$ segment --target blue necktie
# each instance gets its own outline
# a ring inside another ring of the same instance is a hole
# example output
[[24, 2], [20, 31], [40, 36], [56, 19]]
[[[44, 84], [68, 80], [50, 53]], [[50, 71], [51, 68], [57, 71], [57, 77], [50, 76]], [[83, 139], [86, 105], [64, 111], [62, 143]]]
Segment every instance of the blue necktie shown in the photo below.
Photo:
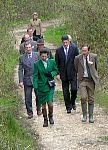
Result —
[[32, 64], [32, 58], [31, 54], [27, 54], [29, 55], [29, 60]]

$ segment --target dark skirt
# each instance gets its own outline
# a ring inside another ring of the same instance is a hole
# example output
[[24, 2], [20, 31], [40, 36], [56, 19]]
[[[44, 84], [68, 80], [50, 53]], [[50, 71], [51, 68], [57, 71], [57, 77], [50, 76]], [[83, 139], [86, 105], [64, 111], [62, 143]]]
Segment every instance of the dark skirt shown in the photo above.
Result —
[[54, 90], [54, 88], [51, 88], [50, 91], [44, 92], [40, 92], [39, 90], [38, 95], [38, 99], [39, 105], [41, 105], [48, 102], [53, 102]]
[[42, 39], [43, 37], [44, 36], [38, 35], [36, 33], [36, 29], [33, 33], [33, 40], [36, 41], [39, 39]]

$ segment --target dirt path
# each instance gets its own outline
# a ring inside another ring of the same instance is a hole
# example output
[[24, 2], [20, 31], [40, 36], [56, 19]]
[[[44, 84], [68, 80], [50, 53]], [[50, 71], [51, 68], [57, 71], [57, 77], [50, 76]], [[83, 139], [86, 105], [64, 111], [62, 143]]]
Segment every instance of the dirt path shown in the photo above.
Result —
[[[64, 103], [61, 103], [57, 101], [57, 97], [55, 95], [54, 110], [54, 118], [55, 122], [54, 126], [49, 126], [48, 128], [44, 128], [42, 127], [43, 123], [43, 118], [42, 116], [38, 117], [36, 114], [36, 110], [34, 96], [33, 94], [33, 109], [34, 115], [33, 119], [27, 121], [31, 126], [32, 131], [34, 131], [34, 135], [38, 133], [39, 137], [38, 139], [37, 139], [40, 145], [41, 145], [39, 149], [46, 150], [108, 150], [108, 142], [103, 140], [99, 137], [108, 136], [108, 116], [104, 114], [102, 109], [97, 106], [96, 105], [94, 115], [95, 119], [95, 123], [94, 124], [86, 123], [82, 123], [81, 120], [81, 112], [80, 103], [77, 103], [77, 110], [72, 112], [71, 114], [66, 114]], [[26, 32], [26, 28], [25, 26], [23, 27], [16, 28], [15, 27], [14, 32], [16, 39], [16, 47], [18, 50], [18, 46], [20, 42], [22, 35]], [[48, 21], [43, 23], [44, 28], [44, 32], [46, 28], [47, 27], [51, 25], [54, 25], [55, 22], [57, 23], [57, 21], [56, 21]], [[17, 76], [18, 64], [15, 69], [15, 74], [14, 79], [17, 84], [18, 84], [18, 74]], [[23, 113], [22, 117], [25, 118], [27, 117], [25, 106], [23, 103], [23, 108], [22, 113]], [[55, 48], [54, 44], [46, 43], [49, 48]], [[57, 83], [56, 90], [61, 90], [61, 85]], [[19, 89], [19, 93], [22, 97], [24, 99], [23, 91]]]

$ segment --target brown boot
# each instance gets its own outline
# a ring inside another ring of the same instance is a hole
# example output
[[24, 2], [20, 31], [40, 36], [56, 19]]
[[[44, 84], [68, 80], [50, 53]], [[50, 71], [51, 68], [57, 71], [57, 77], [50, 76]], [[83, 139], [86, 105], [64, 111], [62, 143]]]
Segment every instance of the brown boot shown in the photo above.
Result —
[[53, 105], [50, 109], [49, 107], [49, 114], [48, 115], [50, 124], [54, 124], [53, 115]]
[[42, 115], [41, 107], [39, 105], [37, 108], [37, 114], [38, 116]]
[[42, 109], [43, 116], [44, 118], [44, 122], [43, 127], [48, 127], [48, 121], [47, 114], [47, 110], [46, 109]]

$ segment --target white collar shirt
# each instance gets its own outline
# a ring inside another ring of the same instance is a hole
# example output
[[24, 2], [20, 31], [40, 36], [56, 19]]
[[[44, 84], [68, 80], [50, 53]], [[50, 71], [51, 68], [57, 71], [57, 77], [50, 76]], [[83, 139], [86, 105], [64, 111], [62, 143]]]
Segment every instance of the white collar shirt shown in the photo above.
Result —
[[32, 52], [30, 53], [28, 53], [28, 58], [32, 58]]
[[[84, 77], [88, 77], [88, 74], [86, 64], [86, 57], [83, 55], [84, 68]], [[89, 61], [89, 54], [87, 57], [87, 61]]]
[[65, 54], [66, 55], [67, 55], [69, 50], [69, 46], [68, 44], [67, 49], [63, 46]]

